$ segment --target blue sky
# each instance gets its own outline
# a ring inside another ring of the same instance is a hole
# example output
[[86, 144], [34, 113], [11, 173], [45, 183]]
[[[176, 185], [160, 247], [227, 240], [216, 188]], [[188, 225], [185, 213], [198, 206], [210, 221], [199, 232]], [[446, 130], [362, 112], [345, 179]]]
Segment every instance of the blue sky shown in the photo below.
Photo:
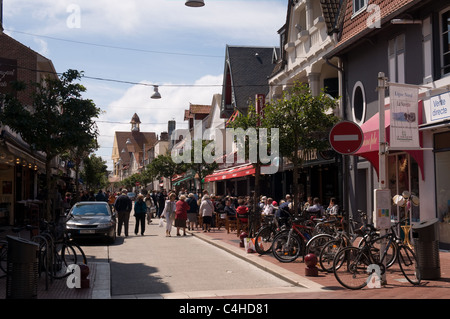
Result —
[[[285, 22], [288, 0], [205, 0], [205, 6], [200, 8], [187, 8], [182, 0], [3, 0], [3, 24], [6, 34], [52, 60], [57, 72], [63, 72], [70, 68], [83, 71], [86, 76], [104, 79], [98, 80], [83, 78], [82, 83], [87, 89], [85, 96], [93, 101], [103, 111], [98, 120], [100, 149], [96, 153], [106, 160], [110, 169], [114, 131], [129, 131], [131, 118], [136, 111], [141, 120], [141, 131], [159, 132], [167, 130], [167, 121], [175, 118], [178, 128], [184, 128], [183, 114], [190, 104], [210, 104], [214, 94], [221, 92], [225, 45], [264, 46], [270, 47], [279, 45], [278, 31]], [[149, 86], [120, 83], [114, 81], [126, 81], [135, 83], [158, 84], [162, 96], [161, 100], [152, 100], [153, 87]]]

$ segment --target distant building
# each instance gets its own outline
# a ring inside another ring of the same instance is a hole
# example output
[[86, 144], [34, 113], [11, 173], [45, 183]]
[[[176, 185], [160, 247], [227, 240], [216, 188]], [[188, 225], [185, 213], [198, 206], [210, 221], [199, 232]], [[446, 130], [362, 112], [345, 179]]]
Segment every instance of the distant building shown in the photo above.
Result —
[[131, 126], [131, 130], [127, 132], [115, 132], [112, 156], [114, 169], [113, 170], [113, 175], [110, 181], [120, 181], [130, 176], [143, 170], [148, 152], [155, 144], [157, 140], [156, 134], [153, 132], [140, 132], [140, 126], [141, 122], [138, 115], [135, 113], [130, 122]]

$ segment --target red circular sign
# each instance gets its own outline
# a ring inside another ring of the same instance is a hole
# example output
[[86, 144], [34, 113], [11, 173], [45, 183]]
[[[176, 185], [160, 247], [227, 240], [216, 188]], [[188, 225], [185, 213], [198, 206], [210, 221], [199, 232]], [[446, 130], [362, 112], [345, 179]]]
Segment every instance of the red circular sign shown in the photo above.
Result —
[[332, 129], [329, 136], [329, 140], [331, 145], [335, 151], [341, 154], [345, 155], [349, 155], [357, 152], [362, 145], [364, 137], [361, 128], [356, 123], [348, 121], [343, 121], [336, 124]]

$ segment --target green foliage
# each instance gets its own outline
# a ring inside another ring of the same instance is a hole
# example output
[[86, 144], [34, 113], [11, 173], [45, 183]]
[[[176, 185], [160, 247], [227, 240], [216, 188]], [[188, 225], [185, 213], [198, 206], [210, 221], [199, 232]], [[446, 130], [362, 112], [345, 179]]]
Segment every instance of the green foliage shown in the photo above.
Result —
[[320, 151], [330, 147], [328, 139], [329, 132], [338, 119], [331, 111], [335, 109], [337, 101], [322, 92], [317, 96], [313, 96], [307, 84], [297, 83], [291, 90], [285, 92], [282, 99], [273, 102], [265, 107], [265, 125], [269, 127], [275, 127], [279, 128], [280, 141], [279, 141], [281, 154], [297, 164], [302, 165], [302, 159], [298, 157], [296, 150], [316, 150]]
[[102, 189], [106, 187], [108, 183], [107, 176], [107, 167], [106, 162], [100, 157], [95, 156], [93, 153], [90, 157], [86, 157], [83, 162], [84, 162], [84, 168], [80, 176], [84, 181], [88, 189], [95, 190]]

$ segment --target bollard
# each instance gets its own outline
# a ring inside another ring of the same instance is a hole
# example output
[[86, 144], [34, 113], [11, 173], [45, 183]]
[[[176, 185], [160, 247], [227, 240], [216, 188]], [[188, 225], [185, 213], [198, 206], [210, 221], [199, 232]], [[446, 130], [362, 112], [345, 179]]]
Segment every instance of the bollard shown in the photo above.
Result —
[[240, 238], [240, 247], [243, 248], [245, 247], [244, 239], [248, 237], [248, 234], [247, 233], [243, 231], [242, 233], [241, 231]]
[[81, 288], [89, 288], [90, 286], [90, 280], [87, 278], [90, 272], [89, 267], [86, 265], [83, 264], [79, 265], [80, 269], [81, 283]]
[[317, 262], [317, 258], [314, 254], [310, 253], [311, 254], [307, 254], [304, 258], [305, 264], [306, 264], [305, 273], [306, 276], [317, 277], [318, 275], [318, 269], [316, 266]]

